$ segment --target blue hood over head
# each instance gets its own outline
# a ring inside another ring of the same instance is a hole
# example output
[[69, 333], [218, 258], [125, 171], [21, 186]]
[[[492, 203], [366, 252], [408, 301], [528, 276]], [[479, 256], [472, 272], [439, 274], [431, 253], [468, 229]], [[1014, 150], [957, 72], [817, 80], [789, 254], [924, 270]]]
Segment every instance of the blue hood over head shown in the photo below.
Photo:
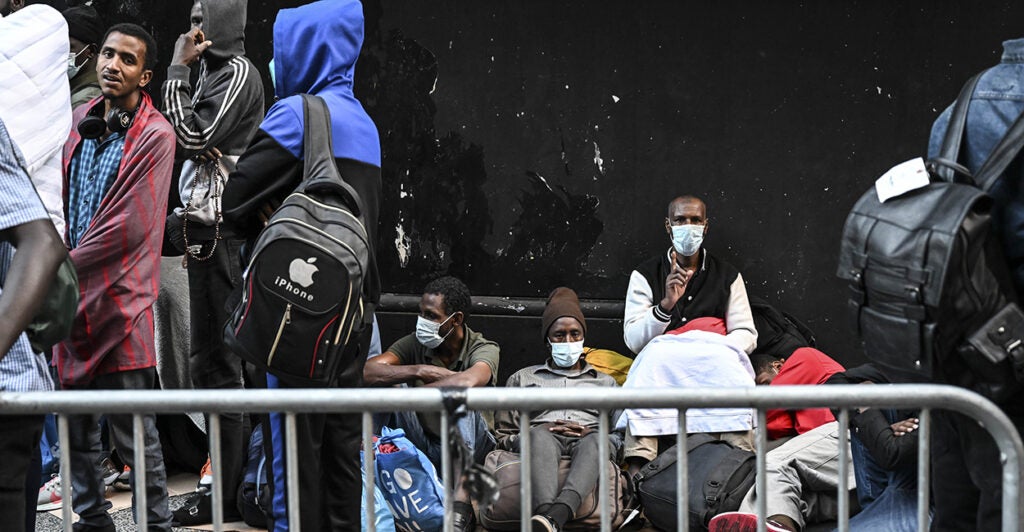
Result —
[[292, 9], [279, 10], [273, 29], [273, 48], [276, 73], [275, 94], [281, 99], [300, 93], [316, 94], [328, 88], [345, 87], [351, 90], [356, 62], [363, 42], [364, 30], [363, 8], [358, 0], [323, 0]]
[[274, 40], [275, 94], [280, 100], [269, 109], [261, 128], [299, 159], [303, 159], [303, 108], [300, 93], [319, 95], [327, 102], [331, 115], [334, 154], [336, 158], [347, 158], [380, 166], [380, 146], [377, 128], [354, 95], [352, 89], [355, 66], [361, 49], [364, 32], [363, 8], [358, 0], [322, 0], [301, 7], [279, 11], [273, 29]]

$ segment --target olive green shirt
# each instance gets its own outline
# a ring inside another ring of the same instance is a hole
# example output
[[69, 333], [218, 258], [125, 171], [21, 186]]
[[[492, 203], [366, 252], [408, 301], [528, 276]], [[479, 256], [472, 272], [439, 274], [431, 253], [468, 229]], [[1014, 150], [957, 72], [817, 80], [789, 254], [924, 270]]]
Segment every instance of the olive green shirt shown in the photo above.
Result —
[[[452, 371], [461, 372], [482, 361], [490, 367], [491, 375], [488, 385], [495, 386], [498, 373], [500, 354], [499, 346], [494, 342], [486, 339], [479, 333], [472, 331], [468, 326], [463, 325], [465, 334], [463, 345], [460, 355], [446, 368]], [[412, 333], [394, 342], [387, 350], [398, 356], [401, 365], [432, 365], [439, 366], [443, 365], [435, 354], [435, 350], [428, 348], [420, 343]], [[417, 381], [412, 386], [418, 387], [425, 383]]]
[[[500, 353], [498, 344], [485, 338], [479, 333], [473, 331], [464, 324], [464, 341], [460, 355], [446, 368], [452, 371], [461, 372], [482, 361], [489, 366], [491, 373], [487, 386], [496, 386]], [[435, 349], [428, 348], [420, 343], [412, 333], [394, 342], [387, 350], [397, 356], [401, 365], [428, 365], [443, 366], [442, 362], [435, 356]], [[436, 413], [419, 412], [417, 415], [427, 432], [436, 435], [440, 433], [440, 416]], [[493, 411], [480, 412], [489, 427], [493, 427]], [[409, 386], [417, 387], [425, 385], [422, 381], [417, 380]]]

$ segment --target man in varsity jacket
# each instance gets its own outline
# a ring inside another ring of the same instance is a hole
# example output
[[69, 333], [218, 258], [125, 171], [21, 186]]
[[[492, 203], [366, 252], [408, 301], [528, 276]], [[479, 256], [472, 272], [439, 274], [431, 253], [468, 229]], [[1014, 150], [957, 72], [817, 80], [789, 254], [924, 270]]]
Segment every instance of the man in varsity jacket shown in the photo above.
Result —
[[[193, 5], [190, 16], [191, 29], [178, 38], [163, 87], [163, 113], [174, 127], [178, 142], [177, 157], [186, 160], [178, 186], [182, 205], [187, 205], [192, 198], [196, 168], [202, 167], [209, 172], [214, 165], [219, 165], [226, 179], [258, 128], [263, 114], [264, 97], [262, 81], [256, 69], [244, 55], [244, 34], [247, 8], [245, 0], [197, 0]], [[186, 226], [189, 250], [184, 250], [183, 209], [178, 207], [167, 219], [167, 229], [173, 243], [186, 253], [189, 294], [191, 375], [194, 387], [205, 389], [239, 389], [243, 387], [241, 359], [224, 347], [222, 327], [229, 317], [225, 303], [241, 281], [240, 249], [243, 241], [230, 223], [208, 225], [191, 218]], [[221, 414], [223, 448], [221, 470], [225, 483], [225, 516], [236, 516], [236, 488], [241, 478], [247, 440], [242, 413]], [[204, 476], [198, 491], [174, 515], [176, 526], [189, 526], [210, 523], [212, 519], [211, 490]], [[189, 83], [190, 65], [198, 65], [199, 75], [194, 89]]]
[[[338, 171], [360, 196], [371, 259], [375, 254], [381, 180], [380, 173], [381, 155], [378, 129], [353, 94], [353, 77], [363, 38], [363, 7], [357, 0], [325, 0], [278, 12], [273, 31], [274, 58], [270, 68], [278, 101], [272, 106], [228, 181], [222, 201], [227, 222], [237, 224], [246, 236], [257, 236], [269, 211], [300, 183], [303, 172], [304, 113], [301, 92], [323, 97], [330, 111], [333, 155]], [[361, 489], [359, 450], [361, 431], [360, 413], [352, 414], [304, 414], [296, 416], [300, 435], [298, 443], [301, 510], [299, 518], [303, 530], [359, 530], [361, 504], [357, 495]], [[288, 530], [284, 454], [284, 414], [272, 413], [263, 427], [268, 457], [268, 477], [273, 503], [270, 512], [272, 531]], [[359, 387], [372, 330], [366, 325], [361, 336], [350, 341], [359, 343], [358, 356], [336, 376], [335, 387]], [[380, 281], [372, 261], [363, 289], [364, 301], [372, 307], [380, 300]], [[287, 387], [285, 383], [266, 373], [266, 385], [271, 388]]]
[[704, 202], [694, 196], [683, 196], [674, 199], [669, 205], [665, 225], [672, 247], [642, 263], [632, 272], [626, 296], [624, 319], [624, 341], [634, 353], [639, 353], [650, 340], [666, 331], [676, 329], [694, 318], [711, 317], [725, 319], [727, 338], [748, 354], [756, 348], [757, 334], [742, 276], [733, 266], [711, 255], [702, 245], [709, 223]]

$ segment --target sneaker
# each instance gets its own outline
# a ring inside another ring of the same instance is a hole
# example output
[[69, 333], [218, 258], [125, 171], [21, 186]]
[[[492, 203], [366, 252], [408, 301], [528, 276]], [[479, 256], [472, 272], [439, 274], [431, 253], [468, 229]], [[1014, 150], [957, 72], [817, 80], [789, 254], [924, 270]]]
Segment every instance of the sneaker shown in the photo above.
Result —
[[58, 509], [62, 507], [61, 480], [60, 475], [53, 475], [50, 480], [45, 483], [39, 490], [37, 504], [37, 511], [49, 511]]
[[197, 485], [197, 490], [208, 490], [212, 489], [213, 479], [212, 467], [210, 458], [208, 457], [200, 472], [200, 479]]
[[101, 463], [102, 476], [105, 487], [110, 487], [118, 477], [122, 474], [123, 470], [116, 467], [112, 460], [109, 457], [104, 459]]
[[[713, 517], [709, 523], [708, 528], [709, 532], [756, 532], [758, 520], [757, 515], [753, 513], [737, 512], [726, 512]], [[780, 527], [771, 521], [766, 522], [766, 530], [769, 532], [789, 532], [786, 528]]]
[[558, 532], [559, 530], [554, 521], [549, 517], [545, 515], [533, 515], [530, 520], [532, 532]]
[[130, 478], [130, 469], [126, 464], [122, 470], [112, 482], [112, 487], [119, 491], [131, 491]]

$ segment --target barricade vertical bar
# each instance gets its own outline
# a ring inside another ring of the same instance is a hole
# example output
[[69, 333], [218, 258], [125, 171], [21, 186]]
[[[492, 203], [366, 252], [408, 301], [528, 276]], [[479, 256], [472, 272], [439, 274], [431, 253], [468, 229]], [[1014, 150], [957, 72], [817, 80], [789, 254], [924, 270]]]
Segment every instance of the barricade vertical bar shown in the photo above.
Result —
[[521, 532], [530, 532], [531, 528], [530, 520], [532, 516], [532, 492], [530, 468], [531, 458], [530, 432], [531, 418], [531, 411], [519, 411], [519, 438], [521, 463], [520, 480], [520, 503]]
[[599, 455], [600, 459], [599, 464], [599, 506], [602, 532], [610, 532], [611, 528], [610, 512], [607, 495], [609, 492], [609, 478], [607, 464], [608, 457], [610, 456], [609, 450], [608, 431], [608, 412], [602, 409], [599, 414]]
[[849, 528], [849, 505], [848, 472], [850, 465], [850, 449], [848, 428], [849, 426], [849, 410], [845, 408], [840, 409], [839, 424], [839, 471], [837, 487], [838, 507], [838, 532], [848, 532]]
[[298, 458], [296, 412], [285, 412], [285, 442], [286, 446], [285, 453], [287, 473], [286, 477], [287, 507], [289, 528], [290, 532], [301, 532], [300, 504], [299, 463]]
[[930, 469], [930, 450], [931, 408], [922, 408], [919, 414], [917, 485], [918, 486], [917, 509], [918, 532], [927, 532], [930, 526], [929, 511]]
[[688, 488], [688, 437], [686, 419], [686, 409], [681, 407], [678, 411], [678, 425], [676, 450], [677, 472], [676, 485], [678, 497], [677, 514], [677, 529], [683, 532], [688, 532], [689, 528], [688, 510], [688, 501], [689, 497]]
[[451, 421], [449, 411], [443, 411], [441, 417], [441, 455], [442, 479], [445, 499], [444, 502], [443, 531], [450, 532], [453, 530], [453, 520], [454, 516], [453, 509], [452, 471], [449, 433]]
[[212, 412], [209, 416], [209, 424], [210, 456], [213, 479], [212, 504], [212, 522], [214, 530], [220, 532], [223, 528], [223, 518], [224, 485], [222, 478], [221, 458], [222, 454], [222, 436], [220, 415]]
[[137, 529], [144, 531], [148, 530], [148, 508], [146, 488], [147, 465], [145, 459], [145, 447], [144, 428], [142, 415], [138, 413], [132, 414], [134, 467], [131, 469], [134, 476], [134, 487]]
[[71, 468], [69, 431], [67, 414], [61, 414], [57, 416], [58, 434], [58, 440], [60, 443], [60, 463], [62, 506], [61, 512], [63, 528], [65, 532], [73, 532], [72, 494], [71, 491]]
[[375, 498], [375, 448], [373, 444], [373, 421], [371, 412], [362, 412], [362, 448], [364, 484], [364, 493], [366, 523], [364, 530], [368, 532], [375, 532], [376, 519]]
[[766, 532], [766, 497], [767, 489], [766, 468], [767, 438], [766, 415], [764, 409], [758, 407], [757, 412], [756, 443], [756, 465], [755, 488], [756, 498], [755, 509], [757, 517], [757, 532]]

